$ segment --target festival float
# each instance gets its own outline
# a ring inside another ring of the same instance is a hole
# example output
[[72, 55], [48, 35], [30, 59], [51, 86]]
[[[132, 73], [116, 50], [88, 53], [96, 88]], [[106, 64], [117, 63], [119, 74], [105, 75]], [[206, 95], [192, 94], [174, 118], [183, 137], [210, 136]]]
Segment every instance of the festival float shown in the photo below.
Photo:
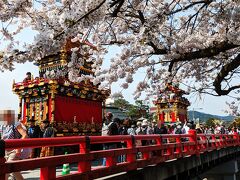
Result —
[[[89, 80], [84, 80], [80, 82], [71, 82], [68, 77], [69, 62], [71, 62], [72, 48], [80, 48], [75, 55], [82, 61], [78, 67], [79, 76], [90, 75], [94, 76], [91, 66], [93, 62], [89, 61], [90, 53], [81, 53], [90, 50], [96, 50], [96, 47], [87, 41], [81, 41], [73, 42], [68, 40], [60, 52], [43, 58], [35, 63], [39, 68], [39, 77], [34, 78], [24, 79], [23, 82], [13, 83], [13, 92], [19, 96], [19, 108], [18, 117], [24, 119], [22, 120], [26, 123], [28, 119], [34, 119], [39, 124], [44, 120], [48, 119], [57, 132], [56, 136], [87, 135], [99, 135], [102, 126], [103, 110], [105, 99], [109, 96], [110, 92], [109, 90], [100, 90], [99, 85], [95, 85]], [[84, 49], [85, 51], [80, 51]]]
[[183, 95], [187, 93], [186, 92], [178, 88], [178, 86], [167, 83], [166, 86], [165, 90], [161, 91], [159, 96], [157, 100], [153, 102], [156, 106], [157, 108], [157, 114], [158, 120], [162, 123], [175, 123], [180, 122], [184, 123], [188, 120], [187, 110], [189, 105], [190, 107], [190, 103], [187, 98], [183, 97]]

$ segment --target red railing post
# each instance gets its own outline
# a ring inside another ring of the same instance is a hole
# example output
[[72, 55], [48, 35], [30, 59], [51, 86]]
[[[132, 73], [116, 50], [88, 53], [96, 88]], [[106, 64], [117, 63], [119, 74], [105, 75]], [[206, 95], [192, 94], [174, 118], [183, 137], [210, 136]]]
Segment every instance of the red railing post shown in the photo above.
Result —
[[212, 139], [216, 142], [214, 144], [216, 149], [218, 149], [218, 142], [216, 137], [218, 136], [216, 135], [212, 135]]
[[158, 145], [162, 145], [162, 136], [161, 135], [157, 138], [156, 139], [156, 144]]
[[[132, 135], [130, 140], [129, 138], [127, 141], [127, 148], [131, 148], [133, 151], [135, 148], [135, 137], [133, 136]], [[135, 153], [127, 154], [127, 162], [132, 163], [130, 162], [135, 162], [136, 160], [136, 153], [134, 152]]]
[[229, 137], [228, 142], [230, 147], [231, 146], [233, 145], [233, 134], [230, 134]]
[[216, 144], [217, 142], [216, 146], [217, 144], [217, 148], [221, 148], [220, 137], [220, 135], [216, 136]]
[[234, 141], [234, 145], [238, 145], [239, 139], [238, 133], [236, 132], [235, 131], [233, 137]]
[[223, 134], [219, 135], [219, 145], [221, 149], [223, 146], [223, 135], [221, 135]]
[[40, 169], [40, 180], [52, 180], [56, 179], [56, 167], [55, 167], [49, 166], [51, 167], [44, 167]]
[[189, 146], [185, 144], [183, 144], [183, 153], [187, 153], [189, 150]]
[[190, 150], [191, 150], [196, 154], [198, 155], [199, 153], [197, 146], [198, 146], [197, 138], [197, 134], [196, 130], [194, 130], [190, 129], [188, 132], [190, 136], [189, 138], [189, 142], [193, 142], [195, 144], [190, 146], [191, 147]]
[[226, 147], [226, 135], [224, 133], [222, 136], [222, 140], [221, 138], [222, 142], [222, 147]]
[[144, 152], [143, 155], [143, 159], [147, 160], [148, 159], [150, 158], [150, 153], [148, 152]]
[[[208, 148], [208, 143], [206, 135], [202, 136], [201, 135], [201, 140], [204, 141], [204, 142], [201, 147], [203, 148], [200, 148], [204, 150], [203, 151], [206, 151]], [[201, 150], [201, 151], [202, 151], [202, 150]]]
[[5, 156], [5, 142], [4, 140], [0, 140], [0, 170], [1, 168], [0, 175], [0, 180], [5, 180], [5, 171], [4, 173], [5, 169], [4, 165], [6, 161]]
[[228, 148], [229, 144], [229, 135], [225, 135], [225, 146], [227, 146]]
[[[90, 139], [87, 135], [85, 138], [85, 141], [80, 143], [79, 147], [80, 149], [80, 153], [83, 154], [88, 154], [90, 151]], [[86, 160], [82, 162], [79, 162], [78, 165], [78, 172], [87, 172], [91, 171], [91, 161]]]
[[[115, 166], [117, 163], [117, 158], [114, 154], [113, 156], [107, 156], [106, 159], [106, 167], [108, 167]], [[110, 150], [114, 151], [112, 149], [118, 148], [114, 146], [108, 150]], [[117, 143], [116, 144], [117, 146]]]
[[181, 154], [182, 152], [181, 146], [179, 148], [179, 145], [181, 145], [181, 138], [180, 135], [177, 137], [176, 138], [176, 149], [175, 153], [177, 154]]
[[[147, 152], [143, 152], [143, 159], [148, 160], [150, 157], [150, 152], [148, 150]], [[149, 140], [146, 140], [146, 145], [145, 146], [151, 145], [149, 143]]]
[[[156, 145], [162, 146], [162, 136], [160, 135], [156, 140]], [[161, 149], [162, 150], [157, 150], [156, 153], [157, 157], [158, 155], [159, 157], [163, 155], [163, 150]]]
[[216, 138], [214, 134], [210, 137], [212, 137], [211, 141], [212, 139], [211, 148], [213, 149], [217, 149], [218, 148], [217, 145]]
[[170, 145], [170, 148], [168, 144], [167, 146], [168, 143], [172, 143], [173, 139], [169, 137], [165, 140], [167, 140], [167, 145], [166, 143], [167, 147], [166, 146], [167, 150], [166, 148], [166, 154], [164, 155], [168, 156], [172, 155], [173, 151], [173, 149]]

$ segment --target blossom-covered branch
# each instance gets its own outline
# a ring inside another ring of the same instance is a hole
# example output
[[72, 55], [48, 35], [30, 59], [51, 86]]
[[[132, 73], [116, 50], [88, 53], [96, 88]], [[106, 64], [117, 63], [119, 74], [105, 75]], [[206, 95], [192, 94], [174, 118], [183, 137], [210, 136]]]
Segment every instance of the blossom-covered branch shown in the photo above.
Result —
[[210, 58], [219, 54], [235, 48], [240, 47], [240, 43], [239, 45], [235, 44], [232, 43], [227, 41], [222, 41], [224, 42], [213, 42], [213, 45], [204, 49], [201, 49], [196, 51], [192, 51], [188, 53], [183, 54], [179, 53], [179, 58], [174, 58], [176, 59], [171, 60], [171, 62], [169, 66], [169, 72], [171, 72], [173, 67], [174, 63], [182, 61], [189, 61], [197, 59], [206, 58]]
[[239, 67], [240, 65], [240, 54], [238, 54], [232, 61], [222, 67], [222, 68], [218, 74], [213, 84], [218, 95], [226, 95], [233, 90], [238, 89], [240, 88], [240, 84], [232, 86], [227, 89], [222, 89], [221, 85], [225, 77], [226, 78], [229, 74], [229, 73], [233, 71]]
[[[134, 79], [134, 75], [141, 69], [147, 72], [143, 81], [138, 83], [135, 94], [137, 98], [141, 95], [141, 91], [145, 91], [150, 96], [157, 94], [167, 81], [172, 81], [177, 83], [183, 82], [196, 89], [202, 90], [215, 89], [215, 94], [224, 95], [233, 92], [237, 92], [238, 86], [230, 84], [238, 75], [238, 63], [230, 65], [238, 57], [240, 42], [240, 5], [238, 1], [228, 0], [223, 1], [209, 0], [93, 0], [63, 0], [59, 1], [51, 0], [42, 1], [38, 0], [6, 0], [0, 2], [0, 20], [2, 24], [0, 31], [0, 36], [3, 48], [0, 58], [0, 70], [13, 70], [14, 62], [21, 63], [28, 61], [40, 62], [42, 57], [58, 53], [70, 37], [74, 41], [82, 42], [87, 40], [96, 45], [97, 50], [82, 49], [83, 53], [91, 54], [90, 59], [95, 76], [86, 76], [96, 84], [101, 83], [102, 87], [111, 85], [121, 79], [121, 87], [127, 89]], [[20, 48], [17, 39], [22, 30], [29, 28], [35, 32], [34, 41], [28, 42]], [[102, 67], [109, 46], [119, 47], [120, 51], [110, 59], [109, 67]], [[83, 78], [78, 77], [77, 65], [70, 64], [67, 70], [72, 81], [82, 81]], [[74, 60], [74, 49], [72, 55], [73, 62], [82, 64], [81, 60]], [[225, 82], [228, 88], [221, 86]]]

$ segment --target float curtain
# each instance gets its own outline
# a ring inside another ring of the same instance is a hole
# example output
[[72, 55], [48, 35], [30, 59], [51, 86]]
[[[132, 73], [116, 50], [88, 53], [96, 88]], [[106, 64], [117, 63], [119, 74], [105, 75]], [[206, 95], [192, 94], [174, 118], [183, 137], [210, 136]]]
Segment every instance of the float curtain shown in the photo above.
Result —
[[94, 123], [101, 123], [102, 121], [102, 102], [79, 99], [71, 97], [67, 97], [57, 96], [55, 98], [55, 111], [54, 113], [55, 117], [55, 121], [60, 121], [73, 122], [74, 118], [75, 115], [76, 117], [76, 121], [81, 122], [85, 122], [92, 123], [92, 119]]

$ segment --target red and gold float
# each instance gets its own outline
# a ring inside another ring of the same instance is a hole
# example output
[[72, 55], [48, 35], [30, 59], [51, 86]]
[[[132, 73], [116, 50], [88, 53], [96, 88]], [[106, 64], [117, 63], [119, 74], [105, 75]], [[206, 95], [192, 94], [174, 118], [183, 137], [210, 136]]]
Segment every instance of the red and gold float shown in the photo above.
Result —
[[190, 102], [187, 100], [188, 99], [182, 96], [187, 93], [177, 87], [169, 83], [166, 86], [165, 90], [161, 92], [158, 98], [154, 103], [157, 107], [157, 112], [158, 120], [162, 123], [170, 123], [183, 122], [187, 121], [187, 109], [189, 105], [190, 107]]
[[[67, 68], [68, 64], [71, 60], [71, 48], [78, 47], [79, 49], [84, 48], [95, 49], [97, 48], [87, 41], [74, 43], [67, 41], [64, 47], [59, 53], [42, 58], [37, 64], [39, 67], [39, 77], [28, 79], [18, 83], [13, 82], [13, 92], [19, 96], [19, 111], [18, 116], [22, 118], [25, 123], [29, 119], [34, 119], [39, 125], [41, 121], [48, 119], [53, 126], [57, 129], [57, 136], [80, 134], [82, 135], [89, 134], [98, 135], [102, 126], [102, 110], [105, 99], [109, 96], [110, 92], [109, 90], [100, 90], [97, 85], [93, 85], [93, 83], [88, 80], [81, 81], [80, 83], [72, 82], [68, 79]], [[85, 60], [89, 58], [90, 54], [82, 54], [78, 51], [77, 56], [82, 58], [84, 61], [78, 68], [79, 75], [94, 75], [91, 69], [91, 62]], [[53, 74], [58, 74], [58, 76], [51, 75]]]

